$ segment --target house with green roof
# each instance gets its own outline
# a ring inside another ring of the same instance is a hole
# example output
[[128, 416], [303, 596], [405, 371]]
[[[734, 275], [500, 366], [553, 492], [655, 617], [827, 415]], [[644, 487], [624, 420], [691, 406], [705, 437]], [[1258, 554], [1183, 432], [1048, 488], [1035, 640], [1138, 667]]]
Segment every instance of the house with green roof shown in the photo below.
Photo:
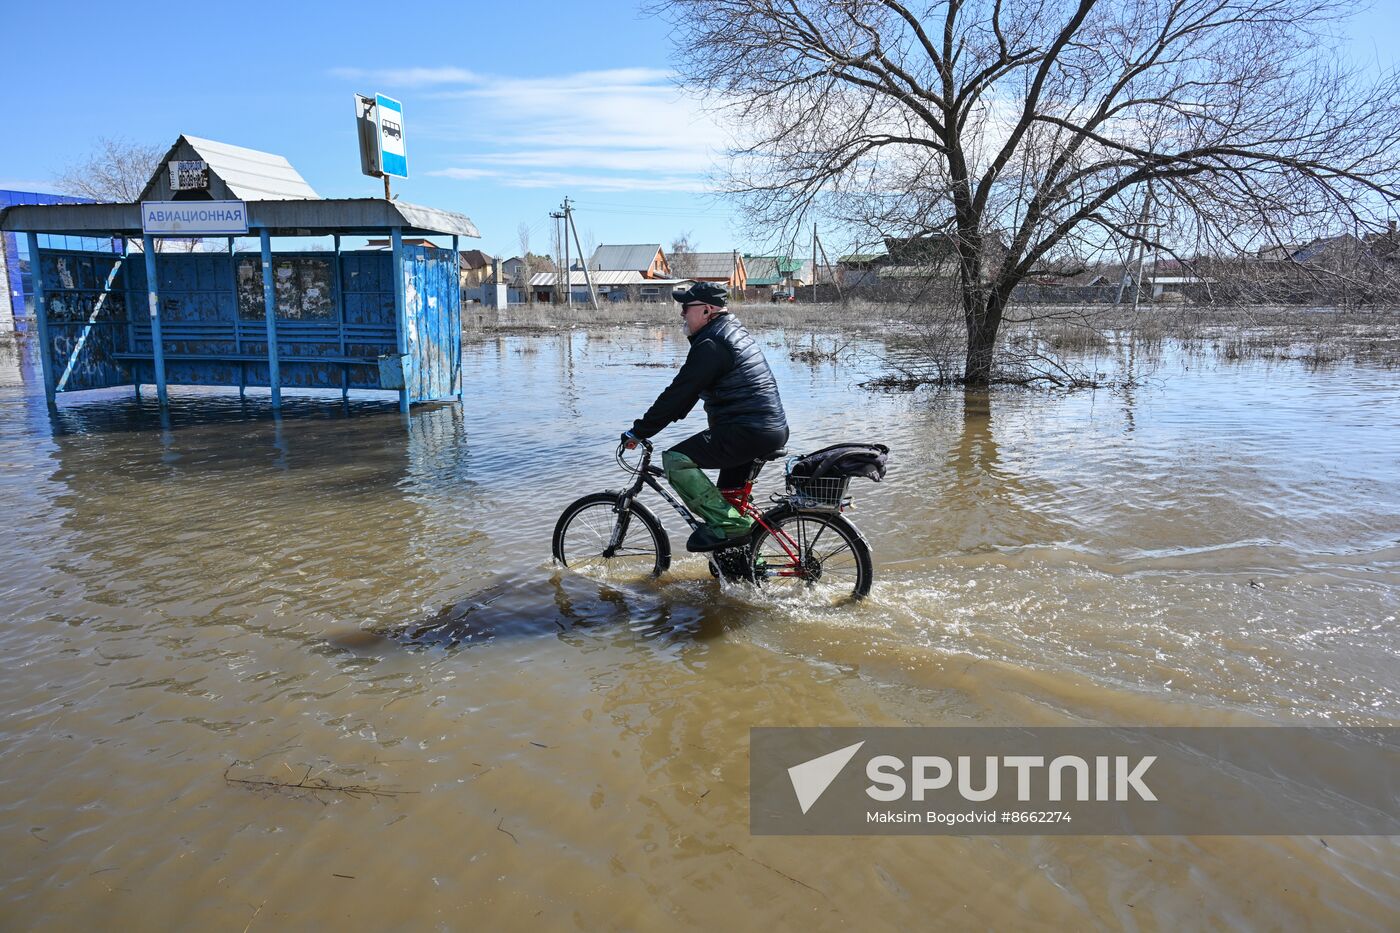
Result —
[[782, 293], [791, 293], [801, 282], [799, 276], [802, 269], [802, 262], [789, 256], [744, 254], [743, 258], [747, 272], [747, 284], [749, 288], [759, 290], [760, 297], [771, 298], [775, 291]]

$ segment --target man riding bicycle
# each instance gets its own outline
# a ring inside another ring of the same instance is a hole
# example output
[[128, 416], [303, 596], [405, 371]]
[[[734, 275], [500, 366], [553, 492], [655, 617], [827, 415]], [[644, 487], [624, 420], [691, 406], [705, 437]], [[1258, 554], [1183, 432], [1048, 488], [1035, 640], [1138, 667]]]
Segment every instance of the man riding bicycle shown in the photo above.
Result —
[[[631, 430], [622, 434], [623, 443], [629, 448], [689, 414], [698, 399], [703, 401], [710, 428], [665, 451], [662, 460], [666, 478], [692, 512], [704, 520], [705, 526], [693, 533], [686, 544], [689, 551], [708, 551], [740, 544], [749, 534], [754, 522], [737, 511], [719, 490], [743, 487], [754, 461], [783, 448], [790, 434], [774, 377], [758, 345], [727, 308], [727, 289], [715, 283], [699, 283], [673, 292], [691, 346], [685, 362], [673, 380]], [[719, 469], [719, 489], [702, 471]]]

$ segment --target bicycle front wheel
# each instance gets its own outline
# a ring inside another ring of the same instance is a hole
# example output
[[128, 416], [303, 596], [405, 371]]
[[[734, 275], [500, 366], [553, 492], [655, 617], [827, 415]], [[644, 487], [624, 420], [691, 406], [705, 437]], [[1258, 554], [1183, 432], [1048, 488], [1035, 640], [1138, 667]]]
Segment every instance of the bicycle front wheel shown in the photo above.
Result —
[[776, 534], [760, 528], [753, 542], [752, 553], [756, 581], [779, 596], [788, 595], [831, 605], [865, 597], [873, 585], [873, 563], [869, 547], [854, 525], [836, 512], [797, 509], [782, 506], [765, 514], [764, 521]]
[[[670, 562], [670, 543], [656, 516], [642, 504], [634, 501], [625, 513], [618, 510], [618, 493], [602, 492], [584, 496], [567, 507], [561, 515], [554, 529], [552, 551], [557, 562], [574, 570], [616, 582], [628, 582], [657, 576], [666, 570]], [[619, 524], [621, 532], [618, 545], [608, 551]]]

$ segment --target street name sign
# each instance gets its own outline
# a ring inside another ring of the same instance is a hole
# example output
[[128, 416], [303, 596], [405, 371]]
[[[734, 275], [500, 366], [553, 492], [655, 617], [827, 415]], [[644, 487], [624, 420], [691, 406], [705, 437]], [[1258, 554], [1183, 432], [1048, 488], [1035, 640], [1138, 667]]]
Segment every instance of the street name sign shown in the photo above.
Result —
[[206, 201], [142, 202], [141, 207], [143, 233], [156, 236], [194, 236], [246, 234], [248, 230], [247, 204], [240, 200]]

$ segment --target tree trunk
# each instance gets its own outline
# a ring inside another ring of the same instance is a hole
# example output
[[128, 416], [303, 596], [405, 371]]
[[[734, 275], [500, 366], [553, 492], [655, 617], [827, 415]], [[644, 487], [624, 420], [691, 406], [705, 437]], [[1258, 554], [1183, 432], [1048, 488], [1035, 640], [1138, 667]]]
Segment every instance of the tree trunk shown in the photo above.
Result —
[[996, 294], [977, 287], [964, 295], [967, 340], [964, 379], [966, 387], [984, 388], [990, 385], [992, 375], [994, 350], [1002, 314], [1003, 307]]
[[[994, 348], [1004, 302], [999, 300], [1000, 292], [988, 286], [983, 274], [986, 258], [983, 254], [984, 242], [975, 218], [970, 216], [959, 224], [959, 251], [960, 278], [967, 338], [964, 380], [966, 386], [977, 388], [987, 387], [991, 380]], [[969, 216], [975, 214], [969, 206], [966, 211]]]

